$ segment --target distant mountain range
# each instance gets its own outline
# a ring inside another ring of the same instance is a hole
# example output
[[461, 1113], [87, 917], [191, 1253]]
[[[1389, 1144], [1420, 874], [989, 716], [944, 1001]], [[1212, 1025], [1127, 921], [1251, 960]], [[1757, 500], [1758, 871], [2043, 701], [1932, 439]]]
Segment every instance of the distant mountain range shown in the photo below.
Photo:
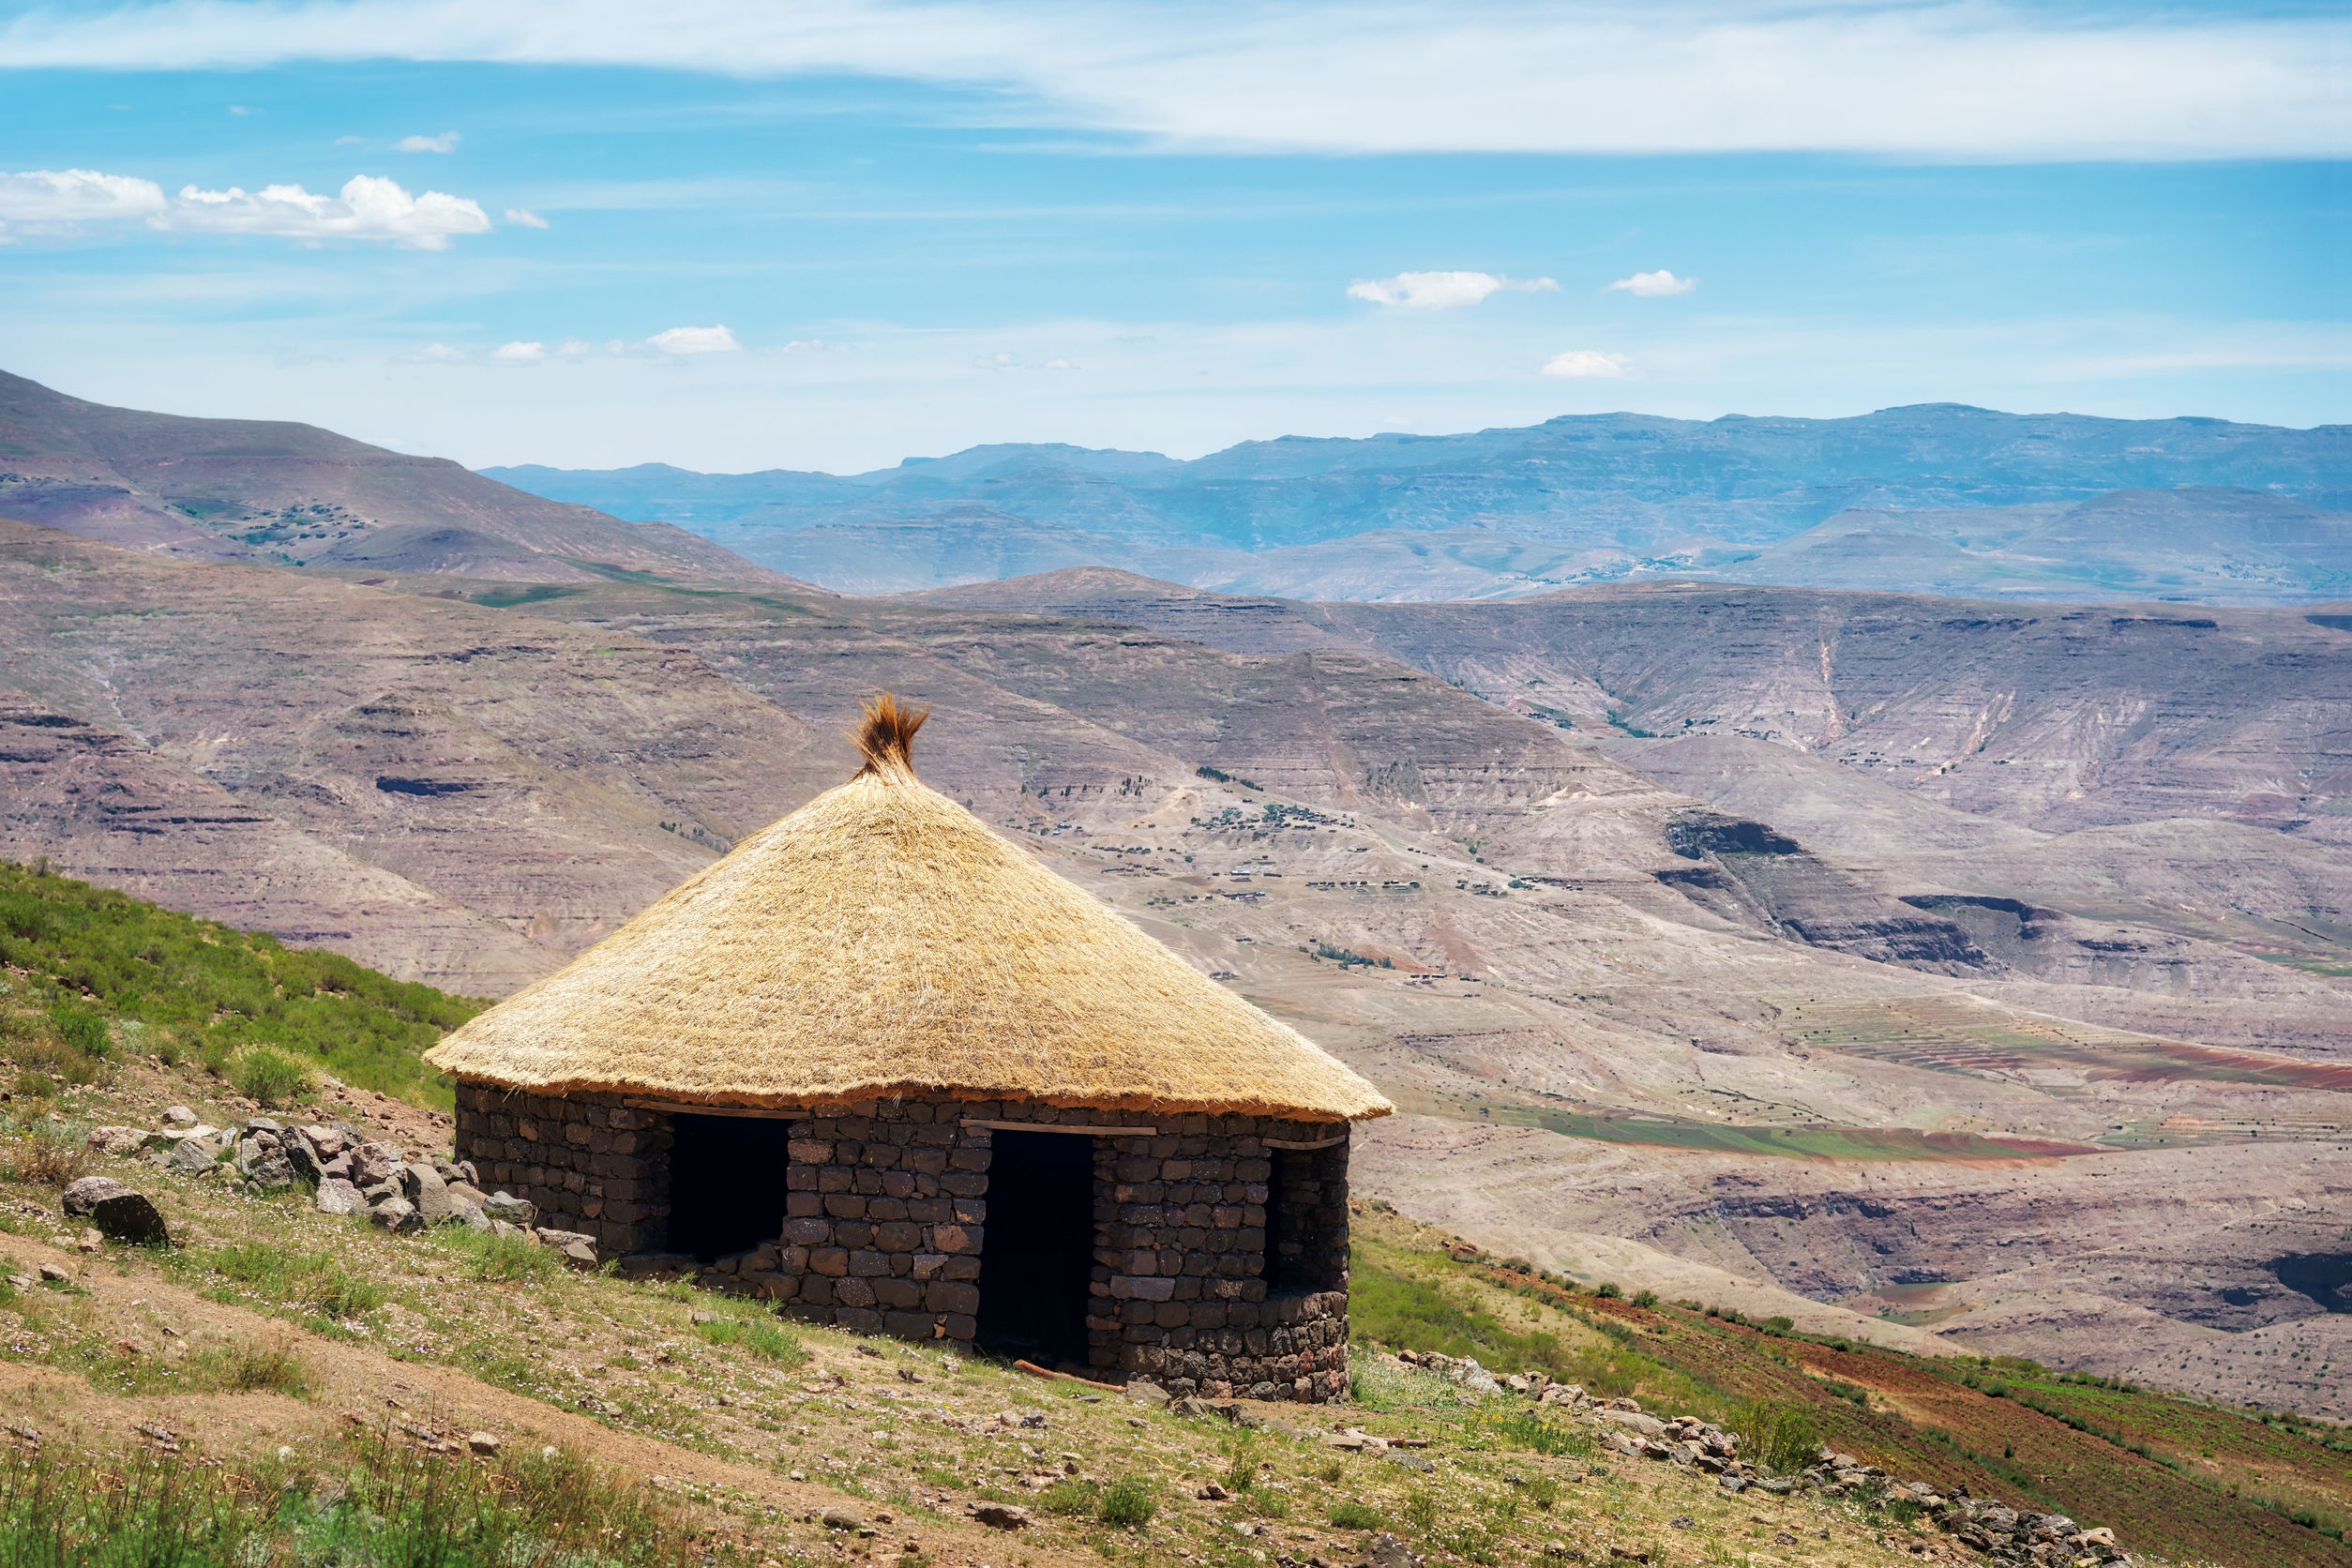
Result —
[[2299, 430], [2203, 418], [2130, 421], [1928, 404], [1833, 420], [1729, 416], [1702, 423], [1628, 415], [1561, 417], [1535, 427], [1449, 436], [1252, 442], [1196, 460], [1048, 445], [994, 445], [852, 476], [782, 470], [710, 475], [653, 463], [611, 472], [493, 467], [486, 475], [535, 493], [688, 529], [772, 568], [848, 593], [908, 591], [1080, 566], [1114, 566], [1203, 588], [1324, 599], [1479, 598], [1657, 575], [2056, 600], [2120, 596], [2254, 604], [2343, 597], [2352, 581], [2352, 426]]
[[514, 490], [448, 460], [397, 453], [298, 423], [191, 418], [117, 408], [74, 398], [0, 371], [0, 513], [151, 553], [261, 565], [381, 572], [425, 572], [536, 581], [590, 581], [628, 574], [746, 585], [776, 582], [775, 575], [667, 522], [629, 523], [582, 505]]

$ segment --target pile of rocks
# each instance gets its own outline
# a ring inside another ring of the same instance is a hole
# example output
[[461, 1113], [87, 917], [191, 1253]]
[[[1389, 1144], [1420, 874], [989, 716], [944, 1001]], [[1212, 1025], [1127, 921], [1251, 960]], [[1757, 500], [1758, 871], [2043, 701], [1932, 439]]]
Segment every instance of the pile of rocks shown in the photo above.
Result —
[[1825, 1448], [1818, 1462], [1806, 1468], [1798, 1478], [1801, 1484], [1835, 1497], [1851, 1496], [1874, 1487], [1889, 1500], [1908, 1500], [1949, 1533], [2000, 1563], [2035, 1564], [2094, 1560], [2102, 1563], [2129, 1564], [2133, 1560], [2117, 1545], [2112, 1530], [2103, 1528], [2086, 1530], [2067, 1515], [2023, 1511], [1970, 1495], [1957, 1487], [1948, 1497], [1928, 1482], [1898, 1482], [1885, 1470]]
[[1784, 1496], [1805, 1489], [1832, 1497], [1877, 1496], [1890, 1502], [1908, 1500], [1942, 1530], [1999, 1563], [2133, 1563], [2106, 1529], [2086, 1530], [2065, 1515], [2020, 1511], [1953, 1488], [1949, 1495], [1927, 1482], [1895, 1480], [1887, 1470], [1824, 1447], [1817, 1461], [1793, 1476], [1766, 1475], [1738, 1458], [1739, 1437], [1690, 1415], [1663, 1417], [1648, 1412], [1632, 1397], [1599, 1399], [1579, 1385], [1553, 1380], [1542, 1372], [1496, 1378], [1474, 1359], [1408, 1350], [1395, 1353], [1400, 1362], [1436, 1374], [1476, 1393], [1521, 1397], [1576, 1413], [1598, 1431], [1603, 1448], [1624, 1456], [1665, 1461], [1717, 1476], [1720, 1487], [1735, 1493], [1750, 1490]]
[[413, 1161], [397, 1144], [369, 1140], [348, 1124], [294, 1125], [259, 1115], [227, 1129], [205, 1124], [183, 1105], [166, 1109], [159, 1130], [116, 1125], [96, 1127], [87, 1138], [91, 1149], [117, 1157], [141, 1159], [179, 1175], [200, 1177], [226, 1173], [256, 1195], [285, 1191], [299, 1183], [314, 1188], [317, 1210], [331, 1214], [366, 1214], [373, 1224], [397, 1234], [418, 1232], [436, 1224], [462, 1224], [475, 1229], [520, 1236], [559, 1248], [573, 1266], [593, 1269], [599, 1262], [596, 1239], [579, 1232], [535, 1229], [536, 1207], [505, 1192], [484, 1193], [474, 1165], [439, 1155]]

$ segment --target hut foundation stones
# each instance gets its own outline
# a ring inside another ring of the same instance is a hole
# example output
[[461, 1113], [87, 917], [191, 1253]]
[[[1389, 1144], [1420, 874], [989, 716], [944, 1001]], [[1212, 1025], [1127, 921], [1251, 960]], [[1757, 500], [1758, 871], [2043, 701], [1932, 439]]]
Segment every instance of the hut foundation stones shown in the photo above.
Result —
[[605, 1257], [661, 1255], [691, 1227], [709, 1258], [712, 1211], [735, 1226], [734, 1245], [705, 1264], [672, 1257], [716, 1289], [767, 1300], [807, 1321], [972, 1348], [989, 1289], [1033, 1289], [1024, 1266], [989, 1279], [989, 1187], [1001, 1135], [1054, 1129], [1091, 1146], [1092, 1232], [1075, 1238], [1084, 1252], [1082, 1366], [1099, 1377], [1148, 1377], [1178, 1395], [1325, 1402], [1347, 1391], [1347, 1123], [1238, 1115], [1174, 1114], [915, 1097], [765, 1110], [727, 1130], [740, 1149], [766, 1140], [767, 1157], [730, 1168], [731, 1192], [672, 1192], [672, 1153], [716, 1118], [614, 1093], [547, 1096], [466, 1081], [457, 1094], [457, 1150], [490, 1184], [537, 1204], [543, 1222], [596, 1237]]

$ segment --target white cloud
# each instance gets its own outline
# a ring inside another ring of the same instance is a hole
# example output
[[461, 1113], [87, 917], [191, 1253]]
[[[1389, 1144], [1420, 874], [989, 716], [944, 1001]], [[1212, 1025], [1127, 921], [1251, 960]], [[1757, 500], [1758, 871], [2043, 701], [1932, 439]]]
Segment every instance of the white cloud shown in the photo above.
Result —
[[393, 143], [395, 151], [413, 154], [424, 153], [444, 154], [453, 153], [463, 138], [454, 129], [431, 136], [417, 134], [408, 136]]
[[659, 352], [675, 355], [690, 355], [738, 351], [742, 347], [729, 327], [721, 324], [706, 327], [683, 326], [674, 327], [654, 335], [645, 341]]
[[565, 339], [556, 352], [565, 357], [577, 357], [585, 355], [593, 352], [595, 345], [586, 340], [575, 338]]
[[1542, 367], [1545, 375], [1567, 379], [1622, 379], [1630, 375], [1632, 368], [1630, 360], [1622, 354], [1591, 350], [1566, 351], [1554, 356]]
[[503, 344], [492, 352], [491, 358], [500, 362], [517, 364], [532, 364], [543, 361], [548, 356], [544, 342], [517, 340]]
[[1606, 285], [1606, 290], [1627, 292], [1638, 297], [1655, 297], [1682, 294], [1692, 292], [1697, 286], [1695, 279], [1678, 277], [1666, 268], [1651, 272], [1639, 273]]
[[0, 224], [19, 224], [52, 230], [88, 221], [150, 219], [163, 212], [168, 204], [160, 187], [149, 180], [79, 169], [28, 172], [0, 174]]
[[508, 206], [504, 209], [504, 217], [509, 224], [538, 230], [547, 230], [550, 226], [548, 221], [533, 211], [527, 208]]
[[379, 59], [686, 69], [738, 78], [850, 73], [984, 88], [1010, 121], [1129, 133], [1163, 144], [1331, 151], [1503, 151], [1584, 153], [1814, 150], [2003, 160], [2340, 157], [2352, 137], [2352, 98], [2340, 91], [2341, 22], [2324, 7], [2167, 8], [1864, 0], [1805, 7], [1763, 0], [1535, 7], [1523, 0], [1466, 0], [1442, 8], [1387, 0], [1268, 0], [1205, 29], [1190, 8], [1115, 1], [1083, 8], [1022, 0], [838, 0], [826, 7], [690, 0], [652, 8], [559, 0], [132, 0], [125, 5], [19, 8], [0, 28], [0, 58], [15, 68], [189, 70]]
[[241, 105], [231, 105], [228, 112], [231, 115], [241, 117], [248, 116], [254, 113], [250, 108]]
[[364, 144], [366, 139], [356, 135], [344, 135], [334, 139], [333, 145], [338, 146], [351, 146]]
[[1550, 278], [1518, 280], [1483, 272], [1462, 271], [1405, 272], [1385, 279], [1360, 279], [1351, 283], [1346, 291], [1348, 297], [1381, 305], [1416, 309], [1443, 309], [1476, 305], [1496, 292], [1557, 292], [1558, 284]]
[[250, 194], [238, 188], [214, 191], [186, 186], [162, 215], [150, 220], [153, 226], [175, 231], [266, 234], [308, 240], [352, 239], [390, 242], [408, 249], [445, 249], [453, 235], [486, 233], [490, 223], [476, 202], [431, 190], [415, 196], [391, 179], [360, 174], [346, 183], [338, 197], [310, 193], [296, 185], [271, 186]]
[[132, 220], [167, 232], [268, 234], [316, 242], [330, 239], [384, 241], [414, 249], [445, 249], [452, 235], [484, 233], [490, 225], [477, 203], [432, 190], [415, 196], [392, 180], [362, 175], [346, 182], [339, 196], [315, 195], [295, 185], [268, 186], [254, 194], [238, 188], [208, 191], [190, 185], [168, 200], [155, 181], [79, 169], [0, 173], [0, 228], [14, 224], [22, 232], [70, 233], [81, 223]]
[[411, 358], [423, 361], [445, 363], [462, 362], [466, 357], [463, 351], [440, 342], [434, 342], [416, 352]]

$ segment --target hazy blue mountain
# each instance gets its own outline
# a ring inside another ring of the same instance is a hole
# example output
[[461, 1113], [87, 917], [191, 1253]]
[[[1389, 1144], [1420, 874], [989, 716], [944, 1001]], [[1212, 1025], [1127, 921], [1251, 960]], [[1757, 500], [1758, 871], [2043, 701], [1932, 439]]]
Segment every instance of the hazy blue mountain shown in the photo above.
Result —
[[513, 486], [637, 520], [673, 522], [739, 549], [755, 536], [819, 524], [910, 518], [968, 505], [1146, 544], [1260, 550], [1343, 538], [1373, 530], [1486, 528], [1545, 546], [1665, 554], [1697, 540], [1764, 549], [1848, 509], [1945, 510], [2082, 502], [2116, 490], [2227, 487], [2283, 495], [2329, 511], [2352, 506], [2352, 426], [2299, 430], [2202, 418], [2133, 422], [2069, 415], [2018, 415], [1935, 403], [1834, 420], [1731, 416], [1700, 423], [1626, 414], [1565, 416], [1537, 426], [1440, 436], [1382, 435], [1358, 440], [1292, 438], [1244, 444], [1194, 460], [1060, 445], [994, 445], [851, 476], [776, 470], [743, 475], [701, 475], [656, 464], [609, 472], [504, 467], [484, 472]]

